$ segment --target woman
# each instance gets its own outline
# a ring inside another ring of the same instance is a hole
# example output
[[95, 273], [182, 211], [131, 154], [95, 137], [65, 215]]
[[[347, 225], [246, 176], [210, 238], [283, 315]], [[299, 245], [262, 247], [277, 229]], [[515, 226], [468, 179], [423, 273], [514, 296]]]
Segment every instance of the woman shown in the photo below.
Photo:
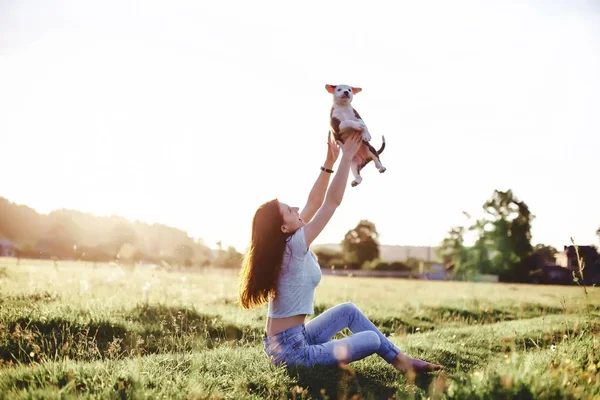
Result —
[[[268, 316], [264, 340], [264, 350], [275, 364], [310, 366], [315, 365], [334, 365], [356, 361], [375, 353], [399, 370], [419, 372], [438, 370], [440, 366], [406, 356], [380, 332], [354, 304], [347, 302], [334, 307], [305, 323], [306, 316], [314, 314], [313, 303], [315, 289], [321, 279], [321, 270], [314, 254], [308, 248], [329, 221], [342, 200], [347, 182], [352, 158], [357, 152], [361, 143], [361, 135], [355, 134], [347, 139], [344, 144], [333, 142], [330, 135], [328, 141], [328, 150], [325, 162], [302, 211], [275, 199], [261, 205], [253, 217], [251, 244], [245, 255], [241, 273], [240, 292], [240, 304], [247, 309], [268, 302]], [[340, 146], [343, 154], [338, 169], [328, 190], [329, 178], [339, 154]], [[353, 335], [337, 340], [331, 340], [334, 335], [347, 327]]]

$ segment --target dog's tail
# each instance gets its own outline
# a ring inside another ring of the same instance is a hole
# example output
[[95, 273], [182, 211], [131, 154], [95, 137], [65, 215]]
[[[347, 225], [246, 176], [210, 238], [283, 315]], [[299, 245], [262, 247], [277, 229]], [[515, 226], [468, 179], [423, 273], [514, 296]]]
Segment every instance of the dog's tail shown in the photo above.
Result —
[[385, 148], [385, 139], [383, 135], [382, 136], [382, 143], [381, 148], [378, 150], [378, 154], [381, 154]]

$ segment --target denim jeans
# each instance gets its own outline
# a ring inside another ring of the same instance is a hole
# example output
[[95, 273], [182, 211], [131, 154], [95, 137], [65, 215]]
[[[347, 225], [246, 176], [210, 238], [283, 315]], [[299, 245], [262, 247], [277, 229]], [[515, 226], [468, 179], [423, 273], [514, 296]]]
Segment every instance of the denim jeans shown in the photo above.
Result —
[[[333, 307], [306, 323], [291, 328], [271, 336], [263, 338], [264, 350], [274, 364], [284, 363], [289, 366], [336, 365], [340, 363], [348, 363], [362, 359], [373, 354], [377, 354], [389, 363], [400, 353], [399, 349], [387, 339], [363, 313], [351, 301]], [[347, 327], [353, 334], [344, 338], [336, 340], [331, 340], [334, 335]]]

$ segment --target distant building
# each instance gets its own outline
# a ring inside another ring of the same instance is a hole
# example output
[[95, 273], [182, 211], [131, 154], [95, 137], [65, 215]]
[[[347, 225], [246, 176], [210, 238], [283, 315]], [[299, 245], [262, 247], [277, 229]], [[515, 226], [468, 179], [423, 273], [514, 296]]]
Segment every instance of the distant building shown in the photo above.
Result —
[[17, 246], [14, 242], [4, 239], [0, 239], [0, 256], [3, 257], [15, 257], [16, 255], [16, 250]]
[[577, 249], [573, 246], [564, 246], [564, 249], [562, 253], [558, 253], [555, 257], [557, 266], [568, 272], [571, 282], [574, 273], [576, 277], [581, 277], [579, 273], [579, 261], [577, 255], [577, 251], [584, 265], [583, 273], [584, 283], [589, 284], [600, 284], [600, 255], [597, 248], [594, 246], [578, 246]]
[[555, 257], [557, 265], [570, 270], [577, 271], [579, 270], [579, 262], [577, 256], [577, 252], [578, 250], [580, 257], [586, 266], [593, 266], [600, 262], [600, 256], [597, 249], [593, 246], [578, 246], [577, 250], [574, 246], [564, 246], [564, 251], [561, 253], [557, 253]]

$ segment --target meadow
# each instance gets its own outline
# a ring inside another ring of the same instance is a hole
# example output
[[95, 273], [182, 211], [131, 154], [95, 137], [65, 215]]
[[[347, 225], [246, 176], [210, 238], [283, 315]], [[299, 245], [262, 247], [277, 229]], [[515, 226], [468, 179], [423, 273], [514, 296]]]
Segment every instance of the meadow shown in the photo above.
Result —
[[346, 366], [302, 369], [271, 366], [261, 348], [267, 306], [245, 311], [237, 305], [237, 271], [212, 269], [171, 271], [145, 266], [127, 267], [114, 265], [26, 260], [0, 259], [0, 399], [75, 398], [115, 399], [257, 399], [261, 398], [324, 399], [450, 398], [591, 399], [600, 398], [600, 289], [580, 287], [457, 282], [324, 276], [316, 292], [315, 307], [317, 314], [338, 303], [352, 301], [406, 354], [444, 365], [445, 371], [421, 376], [401, 375], [376, 355]]

